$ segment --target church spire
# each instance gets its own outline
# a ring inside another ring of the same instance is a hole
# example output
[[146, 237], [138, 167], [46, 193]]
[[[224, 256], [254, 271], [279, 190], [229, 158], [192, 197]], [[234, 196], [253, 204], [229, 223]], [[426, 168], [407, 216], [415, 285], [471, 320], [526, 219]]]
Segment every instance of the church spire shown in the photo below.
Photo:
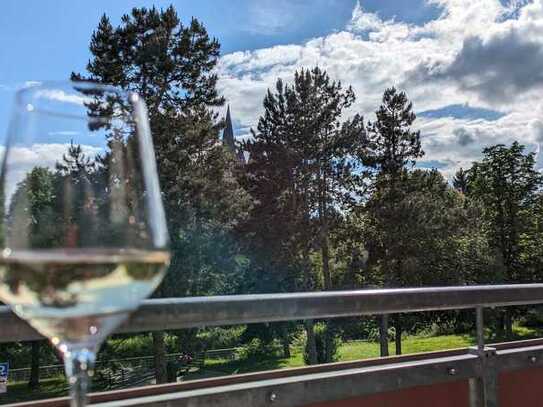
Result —
[[228, 104], [225, 122], [225, 127], [223, 133], [223, 144], [227, 146], [231, 151], [235, 153], [236, 149], [232, 123], [231, 118], [230, 110], [230, 106]]
[[236, 145], [234, 135], [233, 128], [230, 111], [230, 107], [228, 104], [225, 122], [225, 127], [223, 132], [223, 136], [222, 140], [224, 145], [234, 154], [240, 163], [244, 163], [245, 161], [244, 157], [243, 152], [238, 149]]

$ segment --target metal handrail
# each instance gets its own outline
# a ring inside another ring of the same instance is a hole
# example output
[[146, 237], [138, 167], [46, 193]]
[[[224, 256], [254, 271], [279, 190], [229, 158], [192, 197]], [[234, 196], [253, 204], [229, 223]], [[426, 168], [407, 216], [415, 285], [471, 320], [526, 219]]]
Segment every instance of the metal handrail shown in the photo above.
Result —
[[[218, 326], [265, 322], [345, 317], [408, 312], [446, 310], [533, 304], [543, 303], [543, 284], [519, 284], [515, 285], [436, 287], [359, 290], [300, 293], [288, 293], [177, 298], [147, 300], [117, 332], [122, 333], [188, 328], [193, 327]], [[24, 341], [37, 339], [41, 336], [12, 313], [8, 307], [0, 305], [0, 342]]]

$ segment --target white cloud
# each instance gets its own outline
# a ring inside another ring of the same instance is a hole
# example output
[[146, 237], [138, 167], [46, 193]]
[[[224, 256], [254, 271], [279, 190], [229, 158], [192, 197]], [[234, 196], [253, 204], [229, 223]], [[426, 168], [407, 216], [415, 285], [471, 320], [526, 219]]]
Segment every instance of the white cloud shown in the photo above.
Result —
[[[8, 202], [18, 183], [21, 182], [32, 169], [37, 166], [44, 167], [54, 170], [56, 163], [62, 160], [63, 155], [67, 153], [70, 144], [51, 143], [47, 144], [40, 144], [36, 143], [29, 146], [15, 146], [9, 149], [6, 165], [8, 169], [6, 176], [5, 192], [7, 197], [6, 202]], [[81, 145], [83, 152], [88, 156], [92, 158], [104, 150], [102, 148], [86, 145]], [[2, 160], [5, 152], [5, 147], [0, 145], [0, 157]]]
[[386, 26], [388, 22], [383, 21], [379, 18], [377, 14], [373, 13], [365, 12], [362, 7], [358, 0], [353, 10], [351, 20], [347, 27], [351, 31], [380, 31]]
[[29, 80], [27, 81], [25, 81], [23, 86], [25, 87], [38, 86], [42, 84], [42, 82], [41, 81]]
[[80, 134], [81, 133], [77, 131], [65, 130], [63, 131], [52, 131], [47, 134], [50, 136], [75, 136]]
[[346, 29], [351, 32], [360, 33], [367, 33], [370, 40], [382, 42], [383, 41], [393, 39], [404, 39], [408, 37], [412, 28], [406, 24], [396, 22], [392, 20], [383, 21], [377, 14], [364, 11], [359, 0], [358, 0], [352, 13], [351, 21], [347, 24]]
[[34, 97], [48, 99], [54, 101], [70, 103], [82, 106], [86, 103], [90, 103], [94, 100], [90, 97], [81, 95], [67, 93], [62, 90], [58, 89], [43, 89], [35, 92]]
[[[417, 119], [417, 126], [422, 131], [426, 160], [437, 160], [451, 164], [442, 171], [449, 175], [458, 166], [468, 166], [471, 161], [479, 158], [483, 147], [500, 142], [507, 143], [518, 140], [534, 151], [539, 151], [539, 143], [543, 141], [543, 103], [539, 101], [543, 86], [543, 70], [538, 69], [537, 50], [543, 55], [543, 0], [525, 1], [513, 0], [504, 5], [498, 0], [427, 0], [431, 4], [439, 6], [443, 12], [438, 18], [419, 26], [391, 20], [385, 21], [376, 14], [365, 12], [362, 2], [354, 7], [352, 18], [344, 30], [297, 44], [277, 46], [253, 51], [237, 52], [223, 56], [219, 64], [219, 88], [231, 105], [233, 115], [242, 128], [255, 127], [262, 108], [262, 100], [268, 87], [273, 89], [277, 77], [289, 82], [297, 69], [318, 65], [327, 70], [331, 77], [353, 86], [357, 96], [356, 110], [371, 120], [385, 88], [394, 85], [406, 90], [413, 101], [416, 112], [456, 104], [463, 104], [500, 110], [506, 114], [496, 121], [453, 119]], [[519, 45], [531, 44], [523, 49], [504, 49], [513, 37]], [[416, 72], [427, 74], [424, 80], [416, 80]], [[525, 78], [526, 72], [535, 76], [533, 80]], [[543, 165], [543, 156], [538, 160]]]

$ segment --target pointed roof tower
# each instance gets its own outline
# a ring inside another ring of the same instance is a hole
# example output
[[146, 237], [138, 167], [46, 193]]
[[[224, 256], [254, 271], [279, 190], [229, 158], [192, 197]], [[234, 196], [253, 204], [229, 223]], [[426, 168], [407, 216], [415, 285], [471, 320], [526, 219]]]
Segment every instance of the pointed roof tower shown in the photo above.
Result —
[[230, 107], [228, 104], [227, 108], [225, 128], [224, 128], [222, 141], [225, 146], [233, 153], [240, 163], [245, 163], [245, 159], [242, 151], [237, 148], [235, 141], [233, 128], [230, 111]]

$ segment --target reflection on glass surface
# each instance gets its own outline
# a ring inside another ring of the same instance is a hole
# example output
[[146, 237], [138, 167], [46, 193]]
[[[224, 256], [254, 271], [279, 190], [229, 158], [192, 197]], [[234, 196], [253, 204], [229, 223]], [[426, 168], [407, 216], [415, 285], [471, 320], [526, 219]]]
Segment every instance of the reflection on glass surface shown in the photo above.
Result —
[[3, 251], [0, 260], [0, 299], [12, 306], [15, 312], [48, 338], [64, 354], [72, 388], [73, 406], [85, 405], [86, 377], [99, 345], [160, 282], [170, 258], [167, 249], [167, 235], [145, 107], [139, 97], [113, 88], [85, 83], [68, 82], [35, 86], [18, 92], [2, 172], [4, 222], [2, 228]]

